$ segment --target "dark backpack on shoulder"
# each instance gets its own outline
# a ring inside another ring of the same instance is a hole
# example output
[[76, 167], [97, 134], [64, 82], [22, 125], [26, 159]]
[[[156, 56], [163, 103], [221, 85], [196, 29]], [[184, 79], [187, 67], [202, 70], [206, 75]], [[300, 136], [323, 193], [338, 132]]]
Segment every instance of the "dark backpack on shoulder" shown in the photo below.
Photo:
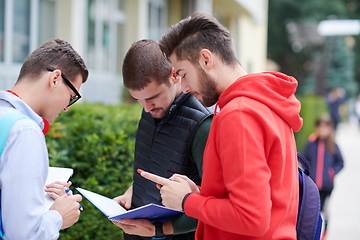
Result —
[[322, 226], [322, 218], [320, 214], [320, 197], [318, 188], [314, 182], [309, 176], [310, 170], [310, 165], [308, 160], [301, 154], [297, 153], [298, 160], [300, 164], [298, 169], [299, 181], [299, 203], [297, 223], [296, 227], [297, 235], [297, 240], [319, 240], [320, 238]]

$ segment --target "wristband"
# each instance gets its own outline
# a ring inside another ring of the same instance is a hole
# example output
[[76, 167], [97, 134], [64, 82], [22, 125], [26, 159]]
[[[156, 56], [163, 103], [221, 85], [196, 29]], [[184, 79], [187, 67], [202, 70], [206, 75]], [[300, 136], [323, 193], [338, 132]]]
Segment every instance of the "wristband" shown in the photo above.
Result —
[[155, 236], [151, 238], [154, 240], [157, 239], [165, 239], [166, 237], [163, 232], [163, 222], [159, 221], [154, 222], [153, 223], [155, 226]]
[[187, 193], [184, 197], [182, 201], [182, 209], [184, 212], [184, 206], [185, 202], [188, 197], [192, 192], [188, 192], [190, 193]]

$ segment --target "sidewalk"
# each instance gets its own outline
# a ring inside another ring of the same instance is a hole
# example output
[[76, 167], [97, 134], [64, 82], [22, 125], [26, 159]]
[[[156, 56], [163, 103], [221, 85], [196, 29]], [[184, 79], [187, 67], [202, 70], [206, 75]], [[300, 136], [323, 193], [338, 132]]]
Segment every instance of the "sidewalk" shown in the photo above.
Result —
[[330, 213], [328, 231], [326, 240], [338, 240], [342, 239], [351, 240], [360, 240], [360, 129], [356, 124], [350, 123], [341, 123], [338, 128], [336, 137], [336, 141], [342, 153], [344, 160], [344, 169], [335, 177], [335, 187], [331, 196], [329, 204], [329, 215]]

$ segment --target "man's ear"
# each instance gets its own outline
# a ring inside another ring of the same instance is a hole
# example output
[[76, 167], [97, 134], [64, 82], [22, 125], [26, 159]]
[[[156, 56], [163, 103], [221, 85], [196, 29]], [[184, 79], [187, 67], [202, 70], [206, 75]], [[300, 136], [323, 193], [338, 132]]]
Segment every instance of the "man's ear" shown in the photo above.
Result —
[[179, 82], [181, 78], [180, 76], [176, 74], [174, 67], [173, 66], [171, 72], [172, 80], [174, 83], [175, 84]]
[[207, 49], [201, 49], [199, 59], [199, 63], [201, 67], [205, 70], [209, 70], [214, 67], [213, 66], [214, 61], [213, 60], [213, 55], [211, 51]]
[[61, 80], [62, 80], [61, 77], [61, 71], [56, 69], [52, 72], [49, 73], [51, 73], [49, 79], [48, 77], [48, 82], [51, 89], [55, 88], [59, 85]]

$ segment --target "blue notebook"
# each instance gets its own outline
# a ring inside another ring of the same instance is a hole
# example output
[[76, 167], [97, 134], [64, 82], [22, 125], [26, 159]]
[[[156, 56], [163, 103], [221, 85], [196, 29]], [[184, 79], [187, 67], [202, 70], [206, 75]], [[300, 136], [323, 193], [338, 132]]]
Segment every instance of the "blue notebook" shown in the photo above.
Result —
[[174, 216], [185, 213], [182, 211], [178, 211], [155, 204], [148, 204], [131, 210], [127, 210], [115, 201], [111, 199], [96, 193], [80, 188], [76, 188], [77, 191], [86, 198], [106, 216], [107, 216], [109, 220], [115, 221], [119, 221], [124, 218], [137, 219], [148, 219], [152, 221], [159, 220], [163, 221], [168, 219], [172, 216]]

